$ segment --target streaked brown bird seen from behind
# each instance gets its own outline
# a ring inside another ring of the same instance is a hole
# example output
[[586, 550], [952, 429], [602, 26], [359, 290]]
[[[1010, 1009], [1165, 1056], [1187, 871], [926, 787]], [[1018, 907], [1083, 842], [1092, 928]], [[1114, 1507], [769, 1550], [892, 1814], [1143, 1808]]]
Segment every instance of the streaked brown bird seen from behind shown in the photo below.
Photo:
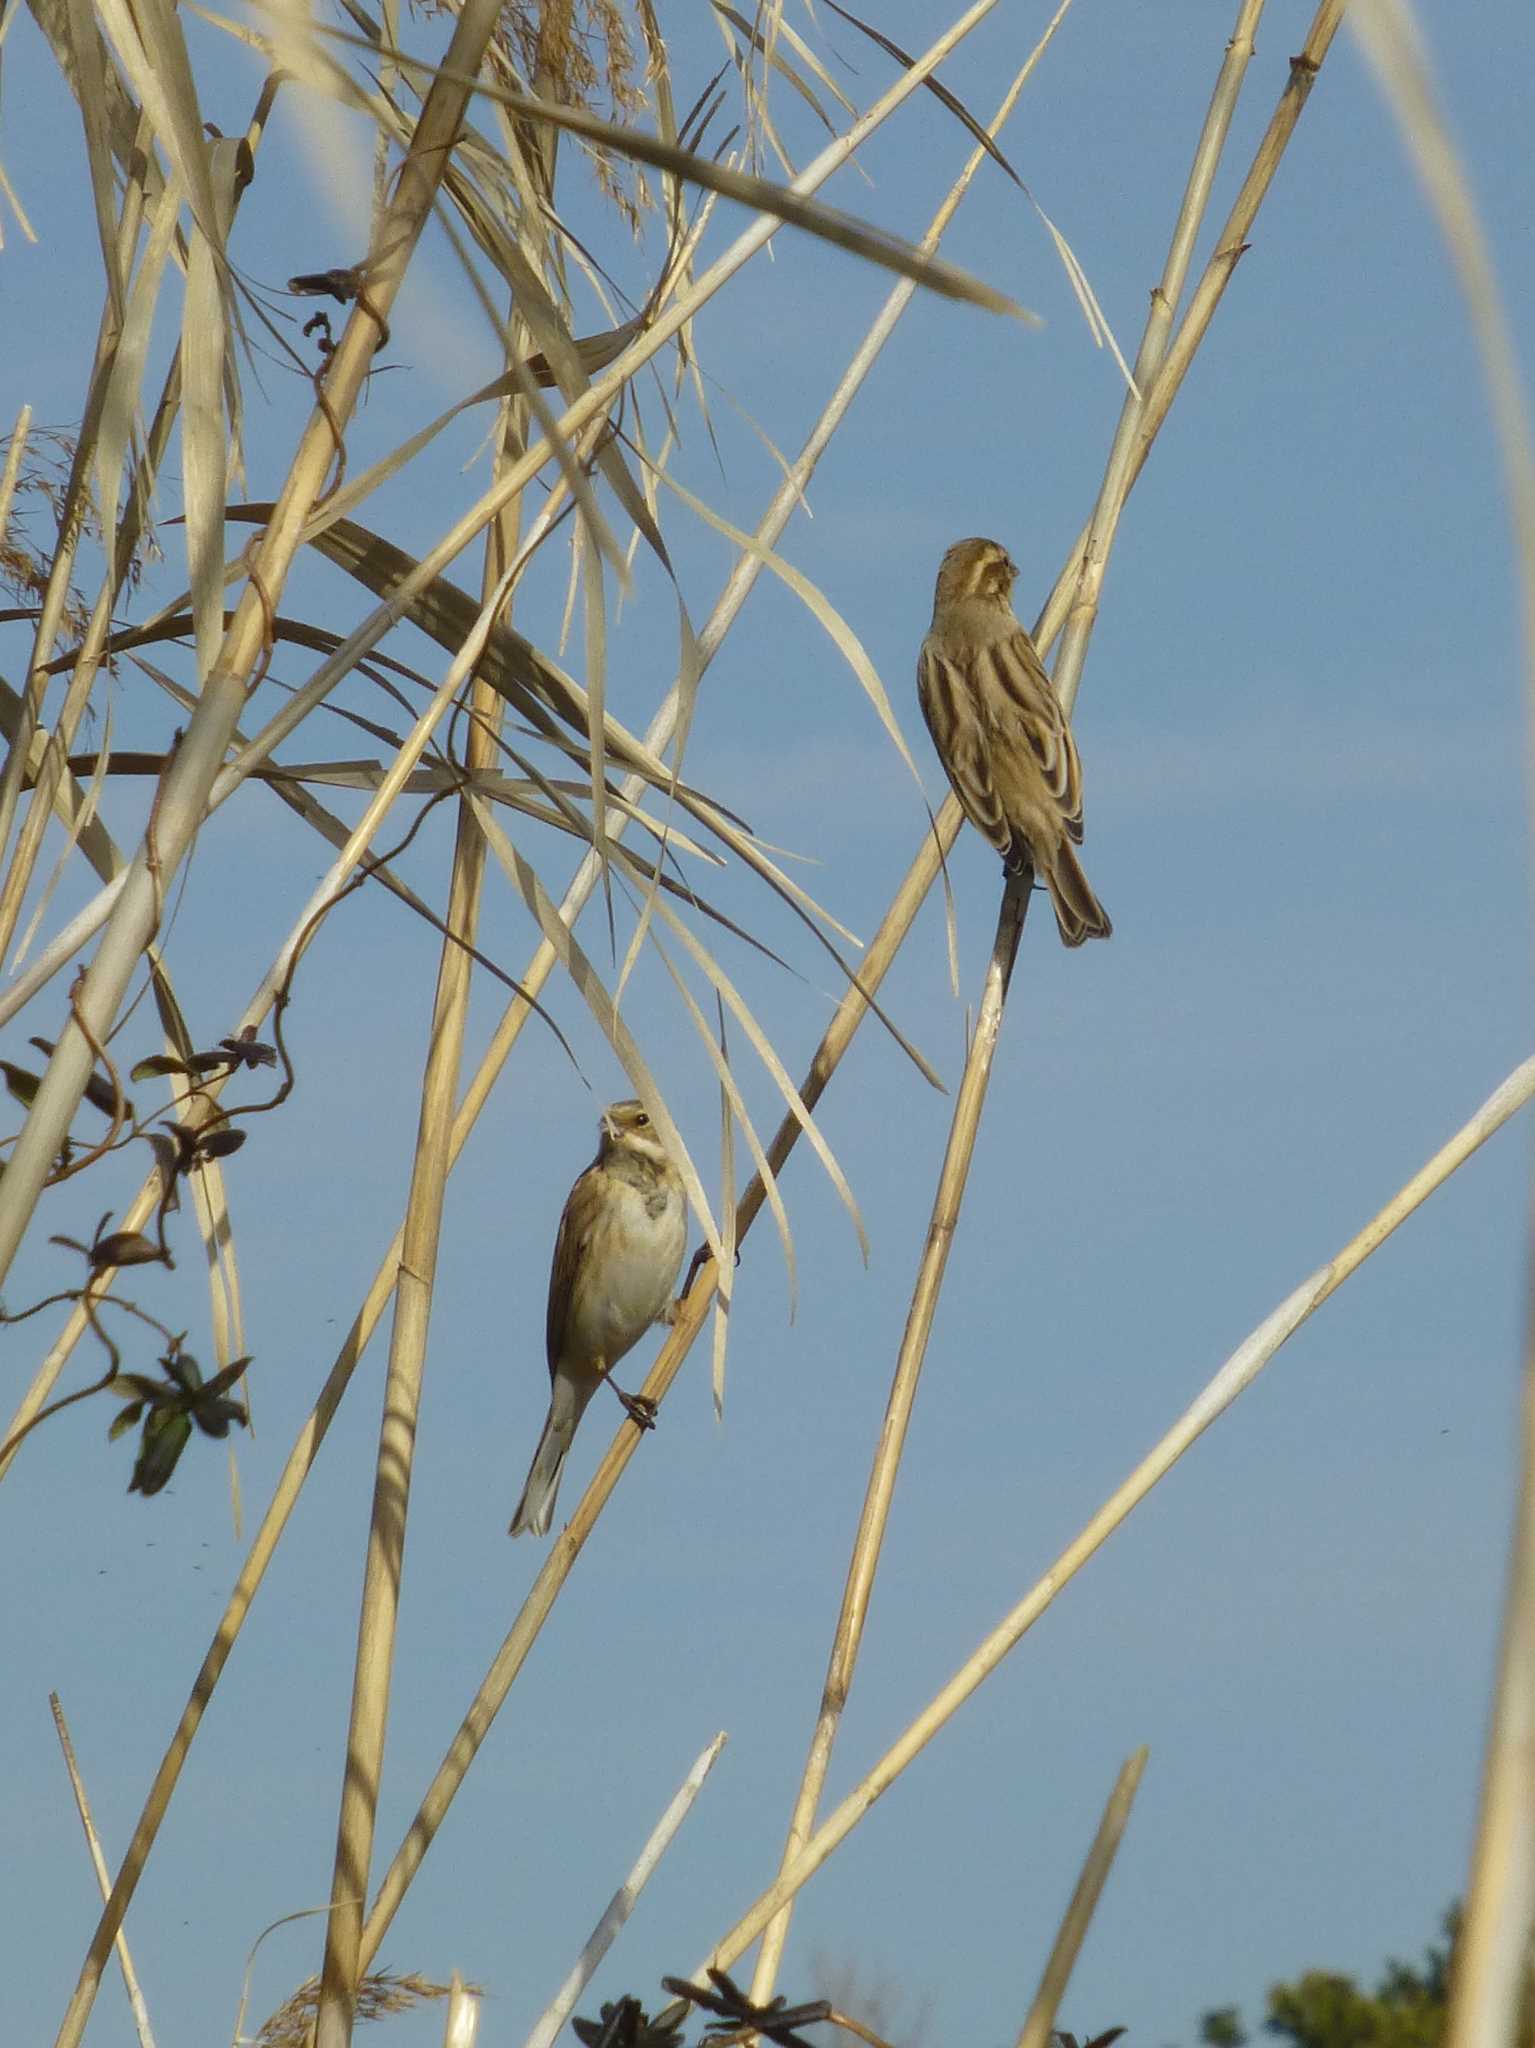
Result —
[[1081, 766], [1069, 724], [1031, 640], [1012, 610], [1011, 591], [1018, 572], [1003, 546], [988, 538], [970, 538], [950, 546], [939, 568], [932, 621], [917, 664], [919, 702], [939, 757], [965, 815], [999, 852], [1010, 875], [1031, 868], [1049, 891], [1062, 940], [1068, 947], [1111, 934], [1112, 925], [1087, 880], [1074, 849], [1083, 838]]

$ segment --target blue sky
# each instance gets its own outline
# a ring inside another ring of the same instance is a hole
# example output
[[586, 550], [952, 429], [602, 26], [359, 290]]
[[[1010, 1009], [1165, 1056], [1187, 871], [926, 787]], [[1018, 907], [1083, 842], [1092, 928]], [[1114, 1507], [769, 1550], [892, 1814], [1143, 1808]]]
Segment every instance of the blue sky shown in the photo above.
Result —
[[[828, 1797], [846, 1792], [1275, 1303], [1364, 1223], [1530, 1050], [1522, 661], [1497, 454], [1463, 313], [1396, 135], [1347, 36], [1328, 61], [1213, 331], [1125, 515], [1075, 717], [1087, 782], [1086, 868], [1115, 921], [1114, 942], [1069, 955], [1031, 918]], [[1314, 1965], [1362, 1973], [1421, 1949], [1464, 1880], [1509, 1524], [1529, 1137], [1506, 1130], [1349, 1283], [1129, 1521], [823, 1871], [801, 1901], [782, 1988], [807, 1996], [820, 1954], [928, 2010], [924, 2042], [1013, 2037], [1116, 1769], [1141, 1742], [1152, 1754], [1131, 1827], [1060, 2017], [1080, 2033], [1121, 2022], [1141, 2048], [1193, 2040], [1199, 2013]], [[577, 1568], [385, 1945], [390, 1965], [485, 1983], [484, 2041], [521, 2040], [695, 1754], [723, 1727], [730, 1747], [584, 2007], [692, 1967], [772, 1875], [815, 1710], [847, 1556], [948, 1124], [949, 1104], [867, 1027], [821, 1112], [869, 1226], [870, 1267], [813, 1159], [785, 1175], [800, 1264], [797, 1319], [766, 1223], [742, 1259], [722, 1427], [699, 1347]], [[982, 176], [943, 250], [1043, 315], [1040, 331], [918, 295], [783, 543], [864, 639], [935, 800], [942, 789], [910, 687], [938, 555], [958, 534], [996, 533], [1023, 566], [1018, 608], [1032, 615], [1093, 499], [1121, 396], [1112, 360], [1092, 349], [1042, 229], [1000, 174]], [[96, 1914], [46, 1702], [61, 1692], [109, 1855], [121, 1850], [240, 1562], [221, 1453], [198, 1444], [159, 1500], [125, 1497], [131, 1455], [92, 1402], [39, 1431], [6, 1482], [8, 1835], [33, 1899], [25, 1970], [7, 1972], [13, 2038], [51, 2039]], [[551, 995], [590, 1087], [544, 1032], [528, 1032], [451, 1184], [433, 1321], [377, 1850], [388, 1859], [543, 1555], [503, 1534], [544, 1409], [543, 1294], [558, 1208], [623, 1077], [572, 992]], [[231, 2030], [246, 1951], [267, 1923], [327, 1897], [386, 1337], [367, 1354], [216, 1697], [127, 1926], [162, 2046]], [[251, 1528], [404, 1205], [437, 949], [431, 933], [368, 891], [339, 910], [301, 975], [290, 1024], [300, 1088], [230, 1167], [258, 1430], [237, 1447]], [[788, 592], [765, 577], [705, 682], [687, 772], [773, 841], [816, 857], [807, 884], [861, 936], [873, 931], [924, 830], [912, 782], [837, 653]], [[1082, 1], [1047, 54], [1003, 145], [1075, 248], [1131, 352], [1234, 9], [1205, 3], [1110, 11]], [[75, 125], [28, 17], [10, 39], [5, 159], [42, 241], [7, 233], [5, 417], [74, 418], [96, 323], [96, 255]], [[886, 279], [786, 232], [696, 324], [702, 365], [792, 453], [887, 291]], [[183, 1004], [208, 1042], [230, 1027], [326, 862], [264, 791], [249, 788], [206, 834], [169, 942]], [[1535, 185], [1521, 105], [1535, 52], [1529, 10], [1500, 3], [1433, 55], [1528, 364]], [[352, 472], [496, 370], [491, 342], [436, 240], [397, 310], [389, 359], [351, 433]], [[285, 101], [239, 224], [237, 259], [267, 284], [356, 254], [340, 169], [317, 195]], [[732, 948], [724, 960], [799, 1073], [837, 992], [833, 964], [743, 876], [707, 887], [788, 955], [803, 980]], [[925, 97], [827, 190], [833, 204], [918, 231], [964, 158], [964, 139]], [[716, 1093], [656, 963], [643, 962], [626, 1009], [714, 1186]], [[953, 1086], [963, 1043], [935, 898], [886, 984], [890, 1009]], [[612, 707], [640, 727], [674, 671], [674, 599], [643, 562], [610, 650]], [[720, 388], [710, 387], [724, 475], [690, 406], [677, 473], [741, 524], [755, 524], [777, 473]], [[431, 539], [486, 480], [476, 421], [362, 517], [408, 548]], [[1270, 7], [1210, 214], [1223, 218], [1310, 15]], [[19, 1307], [67, 1277], [49, 1230], [85, 1236], [137, 1166], [54, 1194], [6, 1297]], [[1043, 8], [1001, 7], [943, 76], [983, 116], [1045, 21]], [[967, 832], [953, 856], [965, 1001], [974, 1001], [995, 915], [995, 859]], [[274, 369], [248, 394], [252, 497], [280, 479], [306, 393]], [[726, 544], [666, 503], [665, 530], [696, 622], [729, 568]], [[199, 1252], [183, 1218], [177, 1270], [137, 1294], [210, 1356]], [[198, 27], [208, 117], [233, 132], [255, 95], [250, 61]], [[264, 2015], [319, 1959], [314, 1921], [261, 1950], [251, 2014]], [[345, 631], [367, 606], [335, 572], [304, 564], [283, 608]], [[120, 742], [163, 745], [171, 711], [126, 669], [113, 707]], [[513, 972], [532, 949], [526, 919], [493, 876], [482, 943]], [[683, 100], [718, 62], [712, 34], [672, 7]], [[885, 84], [887, 62], [826, 18], [860, 105]], [[596, 1410], [577, 1443], [561, 1507], [571, 1508], [613, 1426]], [[434, 822], [407, 873], [440, 902], [450, 833]], [[577, 204], [637, 298], [650, 260]], [[47, 1344], [47, 1316], [4, 1338], [18, 1390]], [[552, 642], [562, 595], [555, 576], [529, 591], [525, 630]], [[58, 986], [7, 1033], [6, 1056], [59, 1024]], [[88, 2040], [130, 2038], [117, 1981], [104, 1983]], [[290, 759], [371, 749], [342, 725], [293, 743]], [[555, 886], [574, 861], [530, 827], [519, 839]], [[929, 10], [887, 0], [879, 23], [916, 46]], [[470, 1023], [476, 1060], [501, 1005], [482, 987]], [[408, 632], [395, 650], [435, 680], [444, 658]], [[772, 1125], [772, 1088], [740, 1054], [749, 1102]], [[803, 157], [815, 143], [785, 94], [775, 104]], [[2, 628], [0, 668], [15, 683], [27, 643]], [[436, 2038], [436, 2020], [390, 2022], [403, 2044]], [[107, 804], [127, 837], [142, 790]], [[154, 1049], [146, 1008], [122, 1043]], [[45, 928], [84, 894], [66, 880]]]

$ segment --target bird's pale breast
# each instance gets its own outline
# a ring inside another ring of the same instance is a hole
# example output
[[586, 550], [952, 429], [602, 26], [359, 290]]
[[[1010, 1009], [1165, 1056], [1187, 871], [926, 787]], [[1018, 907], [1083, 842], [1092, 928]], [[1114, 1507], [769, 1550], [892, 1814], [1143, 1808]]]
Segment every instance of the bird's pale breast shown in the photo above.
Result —
[[610, 1369], [663, 1313], [671, 1300], [686, 1243], [686, 1204], [680, 1192], [661, 1183], [647, 1189], [613, 1176], [590, 1242], [573, 1284], [564, 1342], [566, 1356], [590, 1361], [600, 1357]]

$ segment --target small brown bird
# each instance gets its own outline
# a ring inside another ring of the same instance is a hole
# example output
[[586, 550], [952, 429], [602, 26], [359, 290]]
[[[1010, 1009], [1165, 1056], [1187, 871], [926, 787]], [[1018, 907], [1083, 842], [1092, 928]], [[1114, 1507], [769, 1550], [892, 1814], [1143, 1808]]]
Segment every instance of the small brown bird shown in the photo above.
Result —
[[[576, 1181], [566, 1201], [555, 1246], [547, 1309], [546, 1344], [552, 1389], [546, 1422], [509, 1533], [545, 1535], [550, 1527], [563, 1466], [578, 1424], [595, 1390], [654, 1322], [670, 1320], [672, 1297], [686, 1242], [687, 1203], [683, 1184], [639, 1100], [625, 1100], [602, 1112], [598, 1156]], [[614, 1390], [641, 1428], [652, 1426], [651, 1404], [614, 1386]]]
[[1049, 890], [1062, 940], [1068, 947], [1111, 934], [1112, 926], [1081, 869], [1074, 847], [1083, 839], [1080, 762], [1067, 720], [1027, 632], [1015, 616], [1010, 600], [1017, 569], [1004, 548], [990, 539], [970, 538], [950, 546], [939, 568], [931, 626], [917, 664], [919, 702], [944, 770], [967, 817], [998, 850], [1010, 875], [1032, 868]]

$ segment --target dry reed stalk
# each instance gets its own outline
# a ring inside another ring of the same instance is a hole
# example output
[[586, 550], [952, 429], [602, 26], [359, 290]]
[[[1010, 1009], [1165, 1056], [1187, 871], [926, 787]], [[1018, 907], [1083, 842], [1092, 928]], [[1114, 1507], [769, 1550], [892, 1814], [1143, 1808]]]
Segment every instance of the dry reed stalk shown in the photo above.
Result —
[[[110, 1895], [111, 1879], [92, 1817], [82, 1775], [79, 1769], [70, 1733], [58, 1693], [50, 1692], [49, 1701], [66, 1767], [98, 1883], [104, 1900]], [[141, 2048], [155, 2048], [154, 2037], [146, 2005], [125, 1936], [119, 1929], [116, 1945], [126, 1993]]]
[[[473, 968], [469, 950], [477, 936], [487, 848], [470, 801], [460, 797], [444, 940], [441, 952], [400, 1258], [393, 1289], [395, 1307], [367, 1546], [333, 1878], [316, 2023], [316, 2048], [344, 2048], [351, 2036], [359, 1976], [358, 1957], [382, 1770], [413, 1458], [446, 1186], [453, 1159], [452, 1134]], [[473, 687], [465, 766], [471, 777], [495, 770], [504, 701], [490, 683], [477, 677]], [[517, 549], [518, 500], [504, 505], [487, 538], [481, 602], [498, 614]], [[521, 405], [508, 414], [499, 459], [522, 442]], [[520, 321], [513, 324], [513, 347], [526, 350], [528, 332]]]
[[[165, 891], [200, 828], [204, 807], [264, 648], [267, 616], [275, 609], [303, 529], [332, 465], [336, 445], [363, 388], [378, 339], [378, 320], [386, 319], [427, 218], [468, 101], [467, 88], [441, 75], [434, 80], [400, 175], [370, 282], [368, 310], [357, 308], [347, 322], [327, 369], [324, 402], [311, 415], [237, 608], [183, 738], [161, 784], [146, 835], [110, 917], [70, 1019], [45, 1072], [9, 1160], [0, 1199], [0, 1280], [9, 1269], [95, 1064], [92, 1042], [105, 1043], [140, 957], [159, 926]], [[447, 71], [475, 73], [499, 18], [497, 0], [467, 0], [453, 28]]]
[[[393, 1290], [395, 1305], [357, 1636], [356, 1662], [318, 2019], [317, 2048], [343, 2048], [350, 2036], [358, 1973], [357, 1958], [382, 1766], [411, 1474], [447, 1172], [450, 1128], [467, 1008], [471, 962], [461, 946], [448, 942], [441, 955], [402, 1250]], [[483, 841], [464, 805], [456, 847], [447, 920], [450, 932], [473, 944], [483, 870]]]
[[[1010, 953], [998, 984], [996, 973], [1008, 912], [1009, 890], [1004, 903], [976, 1032], [970, 1046], [935, 1200], [851, 1556], [818, 1714], [788, 1827], [779, 1870], [789, 1867], [812, 1832], [851, 1685], [907, 1432], [978, 1128], [1012, 963]], [[1131, 388], [1125, 395], [1098, 505], [1090, 522], [1056, 672], [1056, 688], [1067, 708], [1073, 704], [1144, 401], [1142, 394], [1165, 353], [1166, 339], [1240, 90], [1263, 0], [1243, 0], [1196, 147], [1159, 285], [1153, 293]], [[764, 1933], [749, 1994], [757, 2006], [770, 2001], [789, 1930], [792, 1909], [786, 1906]]]
[[1521, 1405], [1521, 1460], [1491, 1724], [1483, 1766], [1476, 1834], [1466, 1904], [1455, 1947], [1444, 2048], [1512, 2048], [1526, 2037], [1531, 1935], [1535, 1925], [1535, 1643], [1535, 1305], [1527, 1309], [1526, 1354]]
[[[1300, 53], [1291, 59], [1290, 74], [1227, 219], [1149, 391], [1144, 391], [1134, 453], [1123, 484], [1124, 498], [1134, 486], [1244, 252], [1250, 232], [1340, 24], [1347, 0], [1321, 0]], [[1065, 623], [1091, 531], [1091, 523], [1082, 529], [1040, 615], [1034, 637], [1041, 654], [1046, 653]], [[1061, 697], [1069, 714], [1075, 699], [1075, 682], [1068, 677]], [[1112, 514], [1115, 521], [1123, 508], [1123, 496]]]
[[1017, 2048], [1050, 2048], [1058, 2009], [1122, 1837], [1149, 1755], [1144, 1745], [1127, 1760], [1119, 1773], [1045, 1967], [1040, 1986], [1018, 2037]]
[[1247, 239], [1342, 20], [1348, 0], [1321, 0], [1300, 52], [1291, 59], [1289, 78], [1191, 299], [1146, 402], [1138, 433], [1138, 445], [1124, 487], [1128, 492], [1201, 343], [1247, 244]]
[[[966, 1184], [1033, 880], [1027, 870], [1005, 880], [996, 934], [960, 1085], [895, 1369], [854, 1542], [817, 1719], [794, 1807], [780, 1869], [790, 1867], [811, 1833], [833, 1748], [850, 1690], [909, 1423]], [[787, 1907], [765, 1933], [750, 1996], [758, 2006], [769, 2001], [789, 1926]]]
[[1196, 148], [1159, 283], [1152, 292], [1148, 317], [1134, 367], [1132, 388], [1125, 394], [1088, 533], [1053, 674], [1056, 691], [1068, 706], [1074, 703], [1100, 599], [1102, 586], [1148, 389], [1164, 357], [1172, 323], [1251, 55], [1264, 0], [1242, 0]]
[[1516, 2045], [1527, 2029], [1531, 1932], [1535, 1927], [1535, 1300], [1526, 1313], [1526, 1349], [1521, 1407], [1521, 1465], [1491, 1727], [1483, 1769], [1476, 1838], [1452, 1981], [1445, 2048], [1475, 2048], [1486, 2040]]
[[1208, 1427], [1233, 1403], [1293, 1333], [1459, 1166], [1535, 1095], [1534, 1056], [1517, 1068], [1461, 1129], [1335, 1257], [1296, 1288], [1234, 1352], [1204, 1390], [1041, 1577], [812, 1836], [791, 1867], [772, 1884], [692, 1974], [697, 1981], [711, 1965], [728, 1970], [923, 1749], [1024, 1636], [1070, 1580]]

